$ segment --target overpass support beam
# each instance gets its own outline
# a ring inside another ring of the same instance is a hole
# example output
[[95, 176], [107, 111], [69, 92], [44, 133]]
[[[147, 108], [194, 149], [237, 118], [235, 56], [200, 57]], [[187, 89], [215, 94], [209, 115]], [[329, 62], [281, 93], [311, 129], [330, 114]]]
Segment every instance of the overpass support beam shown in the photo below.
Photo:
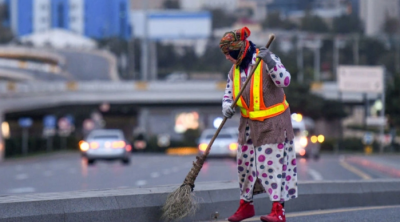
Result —
[[3, 162], [5, 158], [5, 143], [3, 137], [3, 132], [2, 125], [4, 118], [4, 112], [0, 110], [0, 162]]
[[150, 112], [149, 108], [143, 108], [141, 109], [140, 109], [138, 117], [138, 125], [140, 129], [144, 131], [146, 135], [148, 135], [150, 131], [149, 123], [150, 113]]

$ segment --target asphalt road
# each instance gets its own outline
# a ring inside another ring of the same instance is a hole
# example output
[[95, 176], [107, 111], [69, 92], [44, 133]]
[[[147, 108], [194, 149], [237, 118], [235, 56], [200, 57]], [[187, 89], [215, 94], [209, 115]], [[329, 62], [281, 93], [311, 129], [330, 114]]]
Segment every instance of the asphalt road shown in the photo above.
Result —
[[[184, 178], [191, 168], [191, 162], [195, 160], [194, 156], [169, 156], [161, 154], [144, 154], [132, 153], [131, 164], [126, 166], [119, 162], [97, 162], [92, 166], [88, 166], [85, 159], [80, 158], [79, 153], [59, 153], [38, 157], [33, 157], [8, 160], [0, 164], [0, 195], [5, 195], [23, 193], [50, 192], [56, 192], [84, 190], [152, 186], [171, 184], [181, 184]], [[323, 155], [318, 161], [301, 159], [298, 162], [298, 171], [299, 180], [354, 180], [399, 177], [395, 173], [400, 171], [400, 156], [384, 156], [368, 157], [358, 156], [348, 157], [333, 155]], [[205, 164], [196, 181], [196, 182], [219, 181], [237, 181], [237, 169], [235, 161], [231, 159], [210, 159]], [[366, 161], [374, 161], [369, 164], [362, 166]]]

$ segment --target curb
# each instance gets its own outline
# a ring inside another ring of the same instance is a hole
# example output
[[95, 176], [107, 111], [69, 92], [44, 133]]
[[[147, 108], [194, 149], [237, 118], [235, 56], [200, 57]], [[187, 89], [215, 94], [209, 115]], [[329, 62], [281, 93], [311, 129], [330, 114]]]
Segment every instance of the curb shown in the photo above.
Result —
[[[25, 222], [56, 222], [60, 221], [67, 222], [91, 221], [102, 222], [110, 221], [123, 222], [153, 222], [160, 221], [161, 208], [168, 195], [180, 185], [170, 185], [151, 188], [137, 188], [83, 191], [59, 193], [49, 193], [9, 196], [0, 196], [0, 222], [12, 221]], [[299, 198], [286, 202], [286, 212], [333, 209], [353, 207], [400, 205], [400, 180], [346, 181], [299, 182]], [[210, 221], [226, 218], [237, 210], [239, 199], [239, 192], [237, 182], [212, 182], [196, 184], [195, 194], [199, 201], [199, 208], [195, 215], [181, 221]], [[266, 194], [255, 196], [254, 202], [256, 214], [260, 215], [269, 213], [272, 204]]]

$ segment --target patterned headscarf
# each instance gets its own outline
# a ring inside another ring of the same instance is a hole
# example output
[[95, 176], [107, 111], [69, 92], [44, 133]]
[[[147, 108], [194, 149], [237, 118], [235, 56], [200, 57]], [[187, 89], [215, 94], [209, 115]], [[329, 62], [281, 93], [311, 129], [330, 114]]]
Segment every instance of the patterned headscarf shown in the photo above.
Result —
[[220, 42], [220, 47], [223, 54], [237, 54], [237, 61], [236, 65], [240, 65], [247, 53], [248, 49], [250, 45], [248, 40], [247, 39], [250, 35], [251, 34], [250, 30], [246, 27], [243, 27], [243, 28], [225, 33]]

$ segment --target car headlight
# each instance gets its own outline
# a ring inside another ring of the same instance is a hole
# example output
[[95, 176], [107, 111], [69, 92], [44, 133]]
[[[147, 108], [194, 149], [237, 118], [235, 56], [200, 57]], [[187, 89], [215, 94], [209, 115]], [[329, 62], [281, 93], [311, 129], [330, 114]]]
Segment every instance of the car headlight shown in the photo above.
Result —
[[311, 135], [310, 141], [313, 143], [317, 143], [318, 139], [317, 136], [313, 135], [312, 137]]
[[232, 151], [234, 151], [238, 149], [238, 143], [232, 143], [229, 145], [229, 149]]
[[89, 150], [90, 146], [88, 145], [90, 144], [84, 141], [80, 141], [79, 144], [80, 150], [84, 152], [88, 150]]
[[307, 138], [305, 137], [301, 137], [300, 140], [300, 144], [303, 148], [307, 146], [308, 142]]
[[325, 139], [325, 138], [323, 135], [319, 135], [318, 138], [317, 138], [319, 143], [323, 143]]
[[205, 152], [207, 148], [208, 145], [205, 143], [203, 143], [199, 145], [199, 150]]

